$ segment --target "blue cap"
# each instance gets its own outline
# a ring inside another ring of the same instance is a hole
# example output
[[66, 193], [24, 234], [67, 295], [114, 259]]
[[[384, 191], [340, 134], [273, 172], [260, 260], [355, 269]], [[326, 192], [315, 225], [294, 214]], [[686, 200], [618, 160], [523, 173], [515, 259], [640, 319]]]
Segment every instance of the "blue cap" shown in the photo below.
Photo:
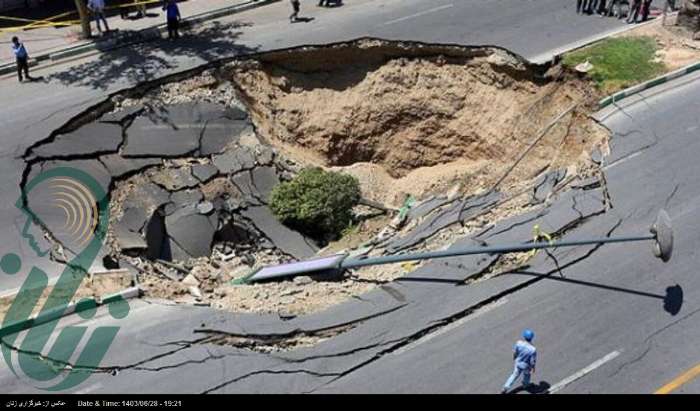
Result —
[[525, 329], [522, 334], [523, 337], [526, 341], [531, 342], [534, 337], [534, 333], [533, 331], [529, 329]]

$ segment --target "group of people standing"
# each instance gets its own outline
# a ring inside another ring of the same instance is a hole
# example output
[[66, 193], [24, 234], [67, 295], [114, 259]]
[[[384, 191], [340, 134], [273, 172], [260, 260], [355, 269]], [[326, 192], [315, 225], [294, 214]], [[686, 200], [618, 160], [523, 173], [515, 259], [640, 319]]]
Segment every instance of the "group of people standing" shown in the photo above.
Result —
[[[16, 35], [12, 39], [12, 50], [16, 59], [18, 79], [22, 83], [25, 79], [29, 81], [34, 80], [29, 74], [29, 55], [26, 48]], [[164, 0], [162, 8], [165, 11], [168, 31], [170, 39], [175, 39], [179, 37], [179, 25], [181, 17], [179, 9], [175, 0]], [[101, 21], [104, 25], [106, 33], [110, 31], [105, 14], [105, 0], [88, 0], [87, 7], [90, 11], [96, 23], [98, 31], [102, 34]]]
[[[179, 37], [179, 23], [181, 19], [179, 9], [175, 0], [164, 0], [162, 8], [166, 13], [167, 26], [170, 39], [174, 39]], [[101, 21], [104, 25], [106, 33], [110, 31], [105, 14], [105, 0], [88, 0], [87, 5], [88, 10], [90, 11], [95, 21], [98, 32], [102, 33]], [[137, 0], [133, 2], [137, 8], [138, 13], [142, 16], [146, 14], [146, 4]], [[125, 18], [126, 12], [126, 8], [122, 8], [121, 13], [122, 18]]]
[[577, 0], [577, 13], [582, 14], [598, 14], [602, 17], [609, 16], [615, 16], [619, 18], [623, 18], [622, 11], [624, 6], [628, 6], [627, 19], [627, 23], [636, 23], [641, 16], [641, 21], [647, 21], [649, 14], [652, 0]]

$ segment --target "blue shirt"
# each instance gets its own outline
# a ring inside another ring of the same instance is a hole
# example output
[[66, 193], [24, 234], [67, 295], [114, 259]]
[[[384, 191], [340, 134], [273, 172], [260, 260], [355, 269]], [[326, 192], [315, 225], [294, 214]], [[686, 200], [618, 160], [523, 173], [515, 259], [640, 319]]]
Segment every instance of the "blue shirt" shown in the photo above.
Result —
[[22, 59], [27, 58], [28, 54], [23, 44], [19, 43], [18, 45], [14, 45], [13, 43], [12, 47], [13, 51], [16, 57]]
[[166, 9], [167, 19], [171, 20], [172, 19], [176, 19], [179, 15], [179, 9], [176, 3], [168, 3], [164, 8]]
[[514, 345], [515, 360], [516, 366], [520, 369], [530, 369], [535, 367], [536, 363], [536, 348], [531, 344], [525, 341], [520, 340]]

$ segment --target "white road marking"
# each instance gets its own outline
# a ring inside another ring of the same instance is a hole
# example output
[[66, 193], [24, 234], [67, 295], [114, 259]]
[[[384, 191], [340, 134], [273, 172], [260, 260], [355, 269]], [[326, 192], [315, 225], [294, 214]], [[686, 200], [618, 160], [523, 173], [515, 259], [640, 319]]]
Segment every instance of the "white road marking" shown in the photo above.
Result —
[[389, 25], [418, 17], [435, 12], [449, 8], [451, 8], [455, 5], [450, 4], [449, 5], [445, 5], [426, 10], [415, 14], [388, 21], [383, 24], [385, 25]]
[[433, 333], [431, 333], [395, 351], [392, 355], [399, 355], [408, 351], [438, 336], [448, 332], [461, 326], [469, 321], [474, 319], [494, 309], [504, 305], [509, 301], [505, 298], [504, 298], [483, 307], [472, 314], [467, 316], [464, 318], [446, 326]]
[[96, 390], [102, 388], [102, 383], [95, 383], [83, 389], [77, 391], [73, 394], [86, 394]]
[[550, 387], [548, 391], [552, 395], [566, 386], [579, 379], [620, 355], [620, 351], [613, 351], [602, 358], [596, 361], [572, 375], [557, 383]]

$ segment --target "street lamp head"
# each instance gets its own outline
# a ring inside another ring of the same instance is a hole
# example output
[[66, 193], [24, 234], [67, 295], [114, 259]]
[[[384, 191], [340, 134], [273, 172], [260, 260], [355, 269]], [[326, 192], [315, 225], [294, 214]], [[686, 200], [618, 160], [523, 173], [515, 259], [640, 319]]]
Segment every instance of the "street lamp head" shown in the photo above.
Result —
[[667, 212], [663, 209], [658, 212], [656, 220], [650, 229], [651, 233], [655, 235], [654, 255], [662, 260], [662, 261], [667, 262], [671, 259], [673, 248], [673, 232], [671, 224], [671, 220]]

